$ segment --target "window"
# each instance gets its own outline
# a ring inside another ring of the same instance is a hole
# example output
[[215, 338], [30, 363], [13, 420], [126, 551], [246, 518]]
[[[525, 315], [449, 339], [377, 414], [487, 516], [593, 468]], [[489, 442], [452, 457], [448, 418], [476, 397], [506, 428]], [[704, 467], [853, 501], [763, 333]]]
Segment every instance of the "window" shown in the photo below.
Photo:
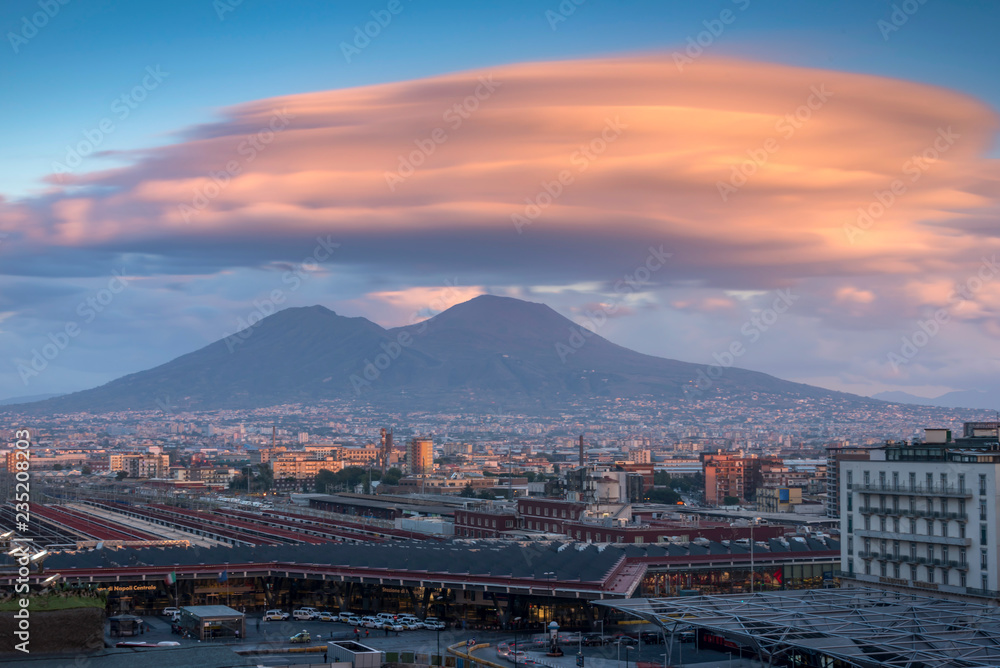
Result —
[[979, 476], [979, 494], [984, 496], [987, 494], [986, 475], [981, 473]]
[[897, 579], [901, 578], [900, 577], [900, 567], [898, 563], [893, 564], [893, 577]]
[[886, 472], [884, 471], [879, 471], [879, 488], [884, 489], [886, 485]]
[[988, 537], [987, 530], [987, 525], [982, 524], [980, 528], [980, 544], [986, 544], [988, 540], [987, 535]]
[[959, 474], [958, 477], [958, 488], [960, 492], [964, 492], [965, 488], [965, 475], [963, 474]]
[[847, 495], [847, 511], [852, 511], [853, 509], [853, 502], [852, 504], [853, 495], [849, 493]]
[[962, 547], [959, 550], [959, 563], [962, 567], [966, 565], [966, 548]]
[[543, 512], [545, 517], [548, 517], [549, 515], [549, 508], [547, 507], [545, 507]]
[[886, 531], [886, 519], [885, 517], [881, 517], [879, 518], [880, 524], [880, 531]]
[[967, 576], [965, 572], [960, 572], [959, 575], [959, 583], [962, 588], [967, 587]]
[[909, 488], [911, 491], [915, 491], [916, 485], [916, 472], [909, 472]]
[[870, 530], [870, 517], [866, 515], [863, 519], [864, 525], [864, 529], [866, 530]]
[[852, 533], [853, 529], [853, 515], [849, 515], [847, 519], [847, 532], [848, 534]]
[[979, 515], [981, 521], [985, 521], [987, 517], [987, 505], [986, 501], [979, 501]]
[[846, 484], [848, 489], [850, 489], [852, 485], [853, 475], [853, 471], [849, 470], [846, 473]]
[[899, 541], [893, 541], [893, 557], [898, 560], [900, 553], [900, 545]]
[[962, 538], [966, 538], [966, 526], [964, 523], [960, 523], [959, 526], [959, 537]]
[[871, 575], [871, 562], [867, 560], [865, 562], [865, 574], [867, 575]]
[[899, 474], [897, 470], [892, 473], [892, 487], [894, 490], [899, 488]]
[[893, 530], [896, 534], [900, 532], [899, 518], [894, 516], [893, 521]]
[[927, 583], [935, 583], [935, 569], [929, 565], [926, 570], [927, 570]]
[[848, 554], [853, 554], [853, 536], [848, 536], [847, 543], [847, 550]]
[[870, 541], [867, 537], [864, 540], [864, 551], [866, 555], [870, 553]]
[[933, 490], [933, 473], [927, 473], [925, 477], [926, 485], [926, 491], [929, 492]]
[[869, 471], [865, 470], [864, 472], [863, 470], [863, 484], [867, 487], [870, 483], [870, 475]]
[[886, 562], [882, 561], [881, 563], [880, 561], [880, 574], [882, 577], [886, 577], [887, 573], [887, 566]]
[[988, 570], [988, 553], [986, 549], [981, 549], [981, 561], [980, 566], [983, 571]]
[[988, 590], [989, 589], [988, 584], [988, 575], [984, 574], [981, 577], [981, 583], [982, 587], [980, 587], [984, 590]]
[[899, 498], [898, 496], [894, 496], [892, 500], [892, 505], [893, 511], [894, 513], [898, 513], [899, 509]]
[[947, 473], [941, 473], [939, 477], [940, 477], [940, 482], [942, 491], [945, 491], [947, 488], [947, 484], [948, 478]]
[[913, 565], [911, 565], [909, 569], [910, 571], [910, 578], [913, 582], [917, 580], [917, 567]]

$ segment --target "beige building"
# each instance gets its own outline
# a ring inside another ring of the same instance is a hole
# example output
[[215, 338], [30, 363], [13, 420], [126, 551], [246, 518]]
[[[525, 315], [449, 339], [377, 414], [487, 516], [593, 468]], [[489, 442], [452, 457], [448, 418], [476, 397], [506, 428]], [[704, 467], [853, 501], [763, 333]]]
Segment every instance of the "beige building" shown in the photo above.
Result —
[[375, 461], [379, 455], [379, 448], [373, 444], [370, 444], [360, 448], [342, 448], [339, 455], [346, 465], [352, 465], [367, 464]]
[[433, 443], [431, 439], [412, 438], [407, 445], [407, 455], [406, 459], [407, 473], [411, 475], [427, 475], [433, 472]]
[[169, 456], [164, 454], [109, 454], [109, 470], [113, 472], [123, 471], [131, 478], [165, 478], [169, 470]]
[[272, 461], [273, 476], [275, 480], [282, 480], [290, 477], [299, 480], [313, 480], [320, 470], [325, 469], [335, 473], [343, 469], [343, 464], [341, 460], [331, 457], [315, 458], [300, 454], [285, 453], [276, 457]]

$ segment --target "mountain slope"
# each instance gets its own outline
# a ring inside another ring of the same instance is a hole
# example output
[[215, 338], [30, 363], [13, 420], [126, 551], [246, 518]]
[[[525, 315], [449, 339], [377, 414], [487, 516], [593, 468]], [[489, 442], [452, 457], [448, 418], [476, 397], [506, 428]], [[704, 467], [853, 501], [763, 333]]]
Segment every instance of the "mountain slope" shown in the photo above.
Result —
[[734, 368], [721, 369], [640, 354], [622, 347], [584, 329], [544, 305], [504, 297], [480, 296], [415, 325], [387, 330], [363, 318], [343, 317], [321, 306], [285, 309], [259, 322], [255, 326], [155, 368], [120, 378], [103, 386], [29, 405], [29, 410], [49, 412], [246, 408], [339, 398], [358, 398], [377, 403], [425, 409], [485, 403], [542, 407], [593, 397], [645, 398], [672, 401], [704, 397], [766, 394], [780, 403], [802, 398], [828, 398], [855, 403], [877, 403], [868, 399], [778, 379], [765, 374]]

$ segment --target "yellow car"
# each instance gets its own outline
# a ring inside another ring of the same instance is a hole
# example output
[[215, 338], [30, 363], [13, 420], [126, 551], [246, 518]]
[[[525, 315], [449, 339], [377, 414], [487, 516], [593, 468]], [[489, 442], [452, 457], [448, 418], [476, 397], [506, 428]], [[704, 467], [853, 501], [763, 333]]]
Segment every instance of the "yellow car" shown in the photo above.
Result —
[[290, 638], [289, 642], [294, 643], [306, 643], [311, 641], [311, 635], [307, 630], [303, 630]]

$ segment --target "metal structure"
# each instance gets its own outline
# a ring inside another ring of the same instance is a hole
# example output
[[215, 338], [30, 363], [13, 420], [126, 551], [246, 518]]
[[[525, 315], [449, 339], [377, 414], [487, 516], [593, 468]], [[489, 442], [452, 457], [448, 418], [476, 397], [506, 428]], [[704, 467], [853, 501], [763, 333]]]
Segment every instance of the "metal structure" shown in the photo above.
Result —
[[799, 590], [764, 593], [597, 602], [655, 623], [662, 629], [670, 651], [674, 635], [680, 628], [691, 627], [750, 648], [767, 666], [788, 662], [798, 665], [833, 665], [833, 660], [861, 668], [896, 666], [910, 668], [931, 668], [948, 666], [983, 667], [1000, 665], [1000, 609], [979, 604], [870, 588], [847, 588], [841, 589]]

